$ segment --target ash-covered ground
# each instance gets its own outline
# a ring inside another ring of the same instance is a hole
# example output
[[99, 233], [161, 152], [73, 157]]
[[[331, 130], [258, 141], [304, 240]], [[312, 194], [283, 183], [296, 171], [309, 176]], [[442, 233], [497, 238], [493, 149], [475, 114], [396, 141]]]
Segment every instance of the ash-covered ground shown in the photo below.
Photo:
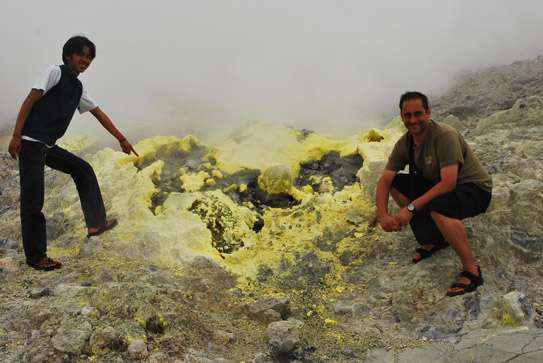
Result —
[[[50, 255], [63, 261], [64, 268], [51, 272], [39, 272], [25, 267], [21, 244], [18, 205], [18, 168], [4, 151], [0, 162], [0, 362], [380, 362], [543, 362], [543, 259], [543, 157], [543, 98], [538, 80], [543, 58], [472, 74], [436, 102], [435, 114], [461, 131], [494, 177], [493, 201], [487, 213], [467, 221], [468, 232], [486, 282], [477, 292], [454, 298], [444, 297], [460, 268], [459, 260], [450, 248], [416, 265], [410, 263], [417, 245], [410, 231], [386, 234], [375, 225], [374, 186], [393, 144], [405, 130], [397, 118], [382, 130], [366, 130], [347, 139], [335, 139], [277, 124], [248, 124], [222, 143], [208, 145], [189, 135], [157, 137], [138, 142], [139, 159], [110, 149], [95, 150], [88, 139], [67, 140], [65, 145], [94, 165], [109, 213], [119, 219], [119, 227], [101, 236], [87, 239], [77, 193], [68, 176], [46, 169], [46, 212]], [[467, 95], [465, 102], [459, 102], [458, 95]]]

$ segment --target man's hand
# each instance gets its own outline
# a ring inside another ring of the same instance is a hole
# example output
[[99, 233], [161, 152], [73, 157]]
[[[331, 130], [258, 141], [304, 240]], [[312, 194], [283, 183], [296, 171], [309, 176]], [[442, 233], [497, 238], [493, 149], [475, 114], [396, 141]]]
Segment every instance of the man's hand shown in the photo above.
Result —
[[10, 154], [13, 159], [17, 159], [21, 149], [22, 140], [21, 136], [13, 136], [10, 142], [8, 149], [9, 154]]
[[402, 227], [408, 224], [411, 220], [413, 216], [413, 214], [412, 213], [408, 211], [406, 207], [403, 207], [399, 212], [399, 213], [394, 216], [395, 219], [400, 225]]
[[387, 214], [387, 215], [378, 218], [380, 226], [387, 232], [398, 231], [401, 227], [396, 218], [391, 216]]
[[121, 147], [124, 153], [129, 154], [133, 153], [137, 156], [139, 157], [139, 155], [135, 150], [131, 144], [129, 143], [127, 139], [123, 139], [119, 141]]

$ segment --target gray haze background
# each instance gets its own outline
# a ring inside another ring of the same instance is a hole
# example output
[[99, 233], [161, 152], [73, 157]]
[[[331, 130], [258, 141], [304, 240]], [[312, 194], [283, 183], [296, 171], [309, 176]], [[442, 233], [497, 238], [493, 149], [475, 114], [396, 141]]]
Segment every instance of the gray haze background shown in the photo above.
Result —
[[[543, 54], [543, 2], [501, 0], [383, 1], [217, 1], [197, 0], [140, 2], [123, 0], [86, 2], [62, 1], [4, 1], [0, 13], [1, 73], [0, 126], [12, 125], [21, 103], [36, 78], [49, 64], [59, 64], [62, 44], [73, 34], [86, 34], [97, 46], [97, 58], [81, 78], [93, 97], [123, 131], [133, 138], [161, 134], [193, 132], [202, 137], [208, 137], [251, 120], [282, 122], [327, 133], [342, 135], [381, 123], [396, 111], [396, 102], [401, 91], [416, 89], [438, 96], [461, 71], [509, 63]], [[86, 132], [99, 139], [107, 139], [107, 135], [90, 114], [75, 116], [69, 133]]]

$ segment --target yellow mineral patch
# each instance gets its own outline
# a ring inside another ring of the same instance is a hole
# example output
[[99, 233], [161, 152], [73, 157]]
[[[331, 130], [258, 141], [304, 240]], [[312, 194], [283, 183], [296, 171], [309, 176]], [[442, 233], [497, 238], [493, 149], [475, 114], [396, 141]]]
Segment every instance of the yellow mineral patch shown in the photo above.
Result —
[[366, 133], [364, 134], [363, 139], [368, 142], [379, 142], [383, 140], [384, 138], [384, 136], [376, 130], [375, 129], [371, 129]]
[[208, 186], [212, 186], [216, 185], [216, 181], [214, 179], [210, 178], [209, 178], [205, 180], [205, 185]]
[[182, 139], [176, 136], [158, 136], [142, 140], [133, 146], [140, 156], [138, 157], [132, 154], [125, 156], [121, 161], [121, 163], [133, 162], [138, 167], [151, 160], [157, 160], [157, 152], [166, 153], [184, 152], [186, 153], [190, 152], [194, 146], [200, 145], [199, 139], [191, 135], [188, 135]]
[[214, 178], [219, 179], [223, 177], [223, 175], [220, 170], [215, 169], [213, 170], [212, 170], [211, 174]]
[[209, 173], [202, 171], [198, 173], [186, 173], [181, 175], [180, 178], [181, 185], [184, 190], [188, 192], [192, 192], [200, 190], [205, 184], [205, 182], [209, 177]]
[[293, 176], [291, 171], [289, 167], [285, 165], [276, 165], [268, 168], [262, 173], [258, 179], [258, 182], [261, 189], [271, 194], [288, 193], [292, 187], [293, 180]]
[[[255, 123], [249, 125], [225, 142], [209, 147], [210, 152], [203, 158], [211, 163], [198, 169], [182, 167], [180, 178], [184, 192], [167, 191], [157, 198], [165, 169], [175, 153], [191, 153], [196, 146], [206, 147], [193, 137], [161, 136], [143, 140], [135, 146], [140, 154], [139, 158], [106, 148], [88, 157], [97, 175], [109, 215], [119, 219], [119, 225], [99, 239], [108, 252], [148, 259], [173, 266], [182, 265], [197, 256], [210, 258], [241, 277], [240, 284], [246, 279], [254, 279], [262, 265], [276, 270], [281, 263], [288, 263], [296, 267], [300, 258], [312, 258], [326, 267], [324, 280], [327, 286], [332, 286], [331, 297], [349, 289], [338, 277], [344, 268], [338, 260], [337, 254], [361, 248], [358, 241], [366, 235], [369, 221], [374, 214], [374, 197], [371, 192], [393, 145], [403, 132], [397, 122], [381, 132], [374, 130], [345, 139], [333, 139], [313, 133], [305, 133], [282, 125]], [[321, 190], [317, 193], [308, 184], [296, 190], [292, 185], [300, 169], [300, 162], [320, 159], [332, 150], [343, 156], [358, 154], [364, 159], [363, 167], [357, 172], [361, 182], [346, 186], [340, 191], [335, 191], [332, 179], [328, 176], [314, 178]], [[260, 187], [271, 193], [288, 193], [302, 203], [290, 208], [265, 208], [258, 217], [250, 201], [235, 202], [226, 194], [238, 191], [242, 193], [249, 191], [246, 184], [233, 182], [222, 190], [199, 191], [205, 185], [210, 187], [232, 174], [248, 169], [261, 170]], [[82, 215], [75, 187], [60, 176], [46, 202], [46, 212], [52, 214], [60, 210], [66, 220], [82, 221]], [[62, 238], [81, 236], [85, 231], [83, 226], [68, 233]], [[264, 224], [258, 232], [252, 229], [260, 217]], [[70, 252], [58, 250], [59, 255]]]
[[58, 144], [61, 147], [73, 153], [79, 152], [85, 149], [94, 144], [94, 140], [93, 140], [86, 136], [74, 135], [76, 136], [63, 137]]
[[282, 125], [262, 123], [252, 123], [245, 127], [234, 136], [222, 143], [215, 145], [210, 152], [218, 164], [218, 168], [224, 172], [231, 174], [244, 168], [253, 169], [263, 171], [270, 167], [277, 165], [285, 165], [289, 167], [293, 174], [297, 174], [299, 170], [301, 161], [308, 160], [318, 160], [326, 153], [333, 150], [340, 152], [341, 156], [356, 154], [358, 141], [355, 137], [343, 140], [336, 140], [313, 133], [304, 136], [301, 131]]

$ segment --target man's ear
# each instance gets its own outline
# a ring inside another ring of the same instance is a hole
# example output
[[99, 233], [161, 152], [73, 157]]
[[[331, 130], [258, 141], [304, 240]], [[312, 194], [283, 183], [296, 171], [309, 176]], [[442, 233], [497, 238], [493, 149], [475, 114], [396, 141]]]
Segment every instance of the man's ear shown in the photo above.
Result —
[[426, 112], [428, 116], [431, 116], [431, 109], [429, 106]]

